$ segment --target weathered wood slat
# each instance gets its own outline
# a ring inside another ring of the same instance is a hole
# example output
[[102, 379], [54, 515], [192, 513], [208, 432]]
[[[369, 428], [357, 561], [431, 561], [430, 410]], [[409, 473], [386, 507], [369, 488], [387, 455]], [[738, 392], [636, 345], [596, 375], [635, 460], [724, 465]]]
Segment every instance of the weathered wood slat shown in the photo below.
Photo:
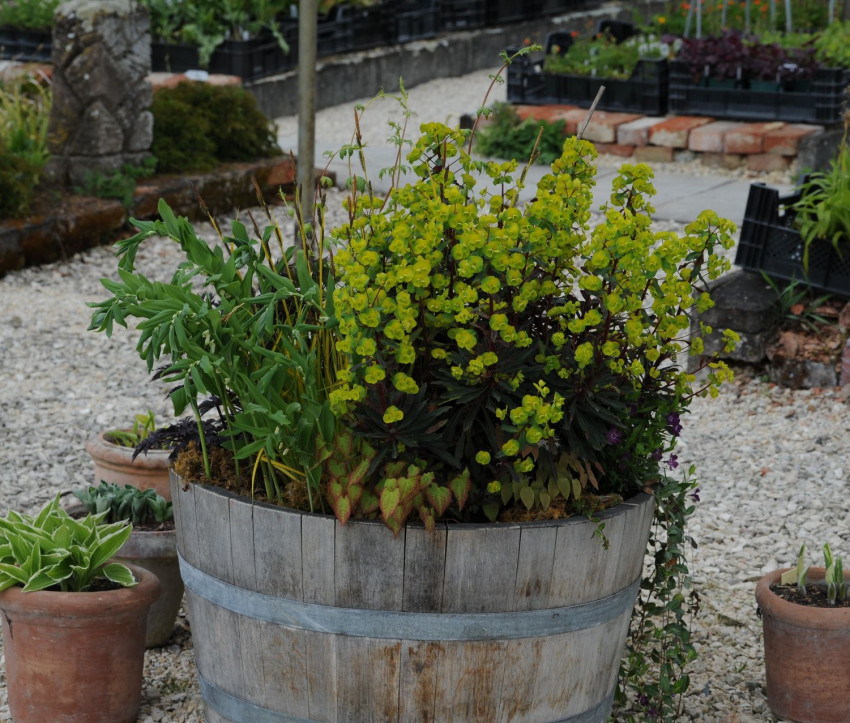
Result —
[[[446, 564], [441, 611], [447, 613], [484, 612], [510, 611], [513, 598], [513, 583], [516, 574], [520, 541], [520, 527], [513, 525], [465, 525], [449, 527], [446, 548]], [[506, 573], [512, 584], [505, 584]]]
[[[642, 494], [635, 500], [624, 503], [632, 509], [639, 507], [640, 514], [631, 514], [627, 516], [626, 528], [624, 532], [624, 539], [647, 540], [654, 515], [654, 499], [646, 494]], [[617, 576], [619, 580], [634, 580], [641, 574], [646, 550], [637, 545], [629, 545], [624, 547], [619, 561]]]
[[307, 634], [305, 638], [305, 649], [306, 685], [308, 700], [309, 717], [311, 720], [343, 723], [348, 720], [343, 712], [340, 718], [337, 713], [337, 661], [336, 646], [339, 635]]
[[253, 653], [262, 657], [264, 671], [272, 671], [265, 678], [265, 699], [263, 705], [273, 710], [285, 710], [288, 714], [307, 719], [310, 711], [308, 688], [305, 683], [307, 665], [305, 636], [302, 632], [279, 626], [265, 625], [262, 630], [262, 640]]
[[198, 564], [198, 544], [194, 497], [196, 485], [190, 485], [184, 490], [180, 479], [175, 474], [175, 479], [172, 485], [172, 504], [175, 511], [175, 524], [177, 535], [178, 550], [189, 563], [194, 565]]
[[434, 709], [440, 684], [438, 677], [440, 665], [445, 649], [444, 643], [403, 640], [401, 644], [401, 656], [399, 686], [399, 723], [436, 723]]
[[223, 491], [203, 486], [195, 485], [195, 508], [196, 526], [199, 548], [207, 561], [207, 572], [225, 582], [233, 584], [233, 563], [231, 553], [231, 527], [230, 522], [229, 495]]
[[302, 541], [301, 545], [302, 555], [303, 601], [326, 605], [335, 605], [335, 590], [334, 577], [335, 565], [334, 552], [335, 548], [334, 539], [337, 524], [335, 519], [329, 516], [303, 515], [301, 523], [302, 529]]
[[433, 532], [428, 532], [424, 527], [411, 525], [407, 527], [404, 550], [404, 571], [402, 601], [402, 610], [416, 612], [440, 612], [444, 575], [447, 531], [445, 525], [439, 523]]
[[557, 529], [555, 526], [532, 525], [521, 529], [516, 580], [514, 591], [512, 610], [530, 610], [546, 608], [549, 599]]
[[385, 610], [400, 610], [402, 601], [404, 566], [404, 539], [394, 539], [393, 533], [381, 522], [376, 521], [353, 525], [341, 525], [335, 531], [335, 567], [334, 576], [336, 605], [340, 607]]
[[501, 690], [504, 671], [503, 666], [503, 650], [505, 642], [446, 643], [438, 677], [439, 692], [435, 708], [435, 720], [450, 723], [461, 723], [471, 721], [495, 721], [501, 696]]
[[303, 599], [302, 542], [301, 516], [297, 514], [280, 514], [280, 509], [269, 505], [254, 504], [253, 527], [254, 552], [256, 560], [257, 578], [255, 590], [267, 594], [299, 600]]
[[503, 651], [504, 668], [498, 712], [494, 720], [516, 723], [529, 722], [539, 720], [535, 715], [535, 686], [538, 667], [542, 665], [548, 665], [548, 661], [542, 659], [543, 638], [529, 638], [508, 641]]
[[[255, 562], [259, 559], [255, 554], [253, 521], [255, 506], [244, 502], [238, 498], [230, 498], [229, 503], [229, 517], [233, 530], [239, 530], [239, 534], [231, 534], [231, 554], [234, 585], [246, 589], [256, 589], [257, 581]], [[266, 626], [248, 617], [239, 615], [237, 619], [239, 647], [238, 652], [241, 663], [244, 686], [243, 697], [249, 700], [260, 701], [263, 706], [267, 706], [268, 698], [266, 691], [267, 685], [263, 656], [257, 652], [263, 650]]]
[[398, 700], [401, 642], [397, 641], [349, 637], [340, 634], [337, 638], [337, 700], [338, 710], [337, 721], [356, 721], [360, 723], [387, 723], [398, 719]]

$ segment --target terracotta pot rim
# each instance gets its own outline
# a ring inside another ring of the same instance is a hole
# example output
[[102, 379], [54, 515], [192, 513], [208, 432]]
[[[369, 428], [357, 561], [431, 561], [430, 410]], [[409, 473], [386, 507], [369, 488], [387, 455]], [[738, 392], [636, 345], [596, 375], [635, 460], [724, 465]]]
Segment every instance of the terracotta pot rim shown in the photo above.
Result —
[[[781, 619], [788, 624], [807, 629], [845, 629], [850, 627], [850, 608], [825, 608], [791, 602], [784, 599], [773, 592], [769, 586], [779, 582], [782, 574], [791, 568], [783, 568], [766, 574], [757, 582], [755, 597], [762, 615]], [[823, 581], [825, 573], [824, 567], [809, 567], [808, 580], [812, 582]], [[845, 573], [845, 579], [850, 581], [850, 570]]]
[[86, 451], [94, 458], [113, 464], [129, 465], [164, 469], [170, 466], [168, 458], [172, 452], [167, 449], [153, 449], [139, 455], [134, 460], [132, 457], [134, 448], [116, 444], [106, 439], [105, 430], [90, 438], [86, 444]]
[[[565, 518], [536, 520], [516, 522], [496, 522], [462, 523], [438, 521], [437, 525], [445, 525], [450, 529], [472, 530], [476, 528], [491, 529], [521, 526], [525, 528], [559, 526], [586, 523], [588, 518], [581, 515], [574, 515]], [[170, 472], [179, 485], [190, 484], [213, 490], [229, 498], [249, 504], [307, 517], [327, 518], [337, 520], [333, 514], [316, 513], [282, 506], [262, 501], [255, 501], [248, 497], [212, 484], [186, 481], [171, 467]], [[625, 506], [641, 504], [645, 498], [654, 497], [653, 495], [642, 491], [597, 514], [594, 519], [604, 520], [623, 512]], [[381, 519], [368, 519], [350, 518], [345, 524], [370, 525], [387, 527]], [[410, 520], [405, 526], [423, 527], [421, 522]]]
[[25, 614], [31, 616], [54, 616], [59, 615], [64, 618], [83, 617], [91, 617], [93, 609], [101, 608], [104, 612], [108, 609], [111, 614], [120, 614], [121, 609], [129, 611], [154, 602], [160, 594], [161, 585], [155, 574], [139, 566], [128, 564], [138, 584], [132, 587], [121, 587], [115, 590], [74, 592], [45, 591], [23, 592], [21, 587], [15, 586], [0, 592], [0, 609]]

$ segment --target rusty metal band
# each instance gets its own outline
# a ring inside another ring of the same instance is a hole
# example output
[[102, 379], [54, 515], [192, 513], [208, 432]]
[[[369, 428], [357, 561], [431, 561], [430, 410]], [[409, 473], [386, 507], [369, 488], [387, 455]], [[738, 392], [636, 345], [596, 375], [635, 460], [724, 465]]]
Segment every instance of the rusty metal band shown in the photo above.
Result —
[[322, 605], [273, 596], [241, 588], [220, 580], [191, 565], [178, 553], [181, 574], [186, 588], [214, 604], [238, 614], [295, 629], [359, 637], [429, 641], [471, 641], [517, 639], [549, 636], [590, 628], [618, 618], [632, 609], [640, 584], [640, 578], [618, 592], [595, 601], [569, 606], [526, 611], [491, 613], [428, 613], [346, 608]]

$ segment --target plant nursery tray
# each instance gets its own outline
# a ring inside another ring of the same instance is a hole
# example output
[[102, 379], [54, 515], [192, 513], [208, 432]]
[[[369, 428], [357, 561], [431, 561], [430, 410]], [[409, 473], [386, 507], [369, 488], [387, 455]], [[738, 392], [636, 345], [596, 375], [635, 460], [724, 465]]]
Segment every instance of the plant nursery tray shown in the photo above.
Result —
[[671, 113], [709, 116], [715, 118], [756, 121], [780, 121], [798, 123], [832, 124], [842, 122], [845, 89], [850, 81], [850, 70], [831, 68], [819, 68], [808, 88], [797, 91], [732, 87], [715, 87], [702, 85], [694, 80], [687, 63], [671, 60], [669, 76], [669, 109]]
[[486, 24], [487, 12], [486, 0], [439, 0], [439, 24], [441, 30], [446, 31], [468, 30], [482, 27]]
[[[280, 29], [290, 48], [289, 52], [285, 53], [275, 37], [268, 32], [247, 40], [225, 40], [214, 51], [205, 70], [217, 74], [235, 75], [245, 80], [251, 80], [283, 72], [295, 66], [297, 55], [297, 24], [283, 24]], [[196, 47], [188, 45], [167, 43], [156, 41], [151, 43], [151, 62], [153, 72], [181, 72], [202, 68]]]
[[404, 43], [420, 39], [426, 39], [434, 37], [439, 31], [439, 16], [437, 0], [396, 0], [388, 4], [391, 28], [394, 35], [394, 41], [398, 43]]
[[629, 79], [618, 79], [573, 75], [545, 73], [540, 68], [541, 63], [523, 58], [509, 66], [507, 93], [508, 101], [512, 103], [539, 104], [566, 104], [589, 108], [598, 93], [600, 86], [604, 85], [606, 89], [597, 107], [599, 110], [629, 112], [653, 116], [664, 115], [667, 111], [668, 68], [667, 61], [662, 59], [642, 59]]
[[816, 239], [810, 246], [808, 270], [804, 268], [803, 261], [805, 245], [798, 231], [793, 227], [794, 215], [788, 208], [799, 199], [799, 193], [781, 196], [777, 190], [760, 183], [751, 184], [736, 255], [735, 263], [746, 270], [763, 272], [769, 276], [789, 281], [796, 280], [807, 284], [817, 290], [850, 299], [850, 248], [837, 249], [827, 240]]
[[0, 29], [0, 59], [7, 59], [22, 62], [51, 62], [52, 50], [52, 33], [48, 31], [33, 30], [5, 27]]

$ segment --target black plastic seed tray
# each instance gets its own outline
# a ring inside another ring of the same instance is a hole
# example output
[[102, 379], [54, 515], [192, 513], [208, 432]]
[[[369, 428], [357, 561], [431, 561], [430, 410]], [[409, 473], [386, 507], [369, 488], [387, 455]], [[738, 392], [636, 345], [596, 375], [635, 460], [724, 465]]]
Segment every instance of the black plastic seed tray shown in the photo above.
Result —
[[850, 70], [831, 68], [819, 68], [810, 83], [789, 89], [778, 86], [762, 89], [706, 85], [703, 80], [696, 82], [687, 63], [673, 60], [670, 64], [669, 89], [669, 109], [672, 113], [690, 115], [703, 115], [715, 118], [755, 121], [779, 121], [801, 123], [834, 124], [842, 121], [845, 90], [850, 82]]
[[809, 249], [808, 269], [804, 267], [805, 243], [794, 225], [794, 213], [790, 206], [800, 198], [799, 194], [781, 196], [777, 190], [760, 183], [751, 184], [736, 255], [735, 263], [746, 270], [762, 272], [772, 277], [789, 281], [795, 280], [806, 283], [814, 289], [850, 299], [850, 244], [841, 245], [837, 248], [827, 240], [815, 239]]

